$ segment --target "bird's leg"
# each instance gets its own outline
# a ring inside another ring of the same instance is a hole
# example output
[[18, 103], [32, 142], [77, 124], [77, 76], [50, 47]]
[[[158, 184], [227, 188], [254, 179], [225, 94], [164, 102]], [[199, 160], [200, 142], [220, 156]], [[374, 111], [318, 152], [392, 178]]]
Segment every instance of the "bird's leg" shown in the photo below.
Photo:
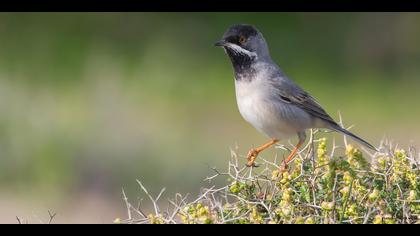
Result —
[[295, 148], [292, 151], [288, 157], [281, 163], [280, 168], [280, 173], [285, 172], [288, 166], [287, 166], [289, 163], [293, 158], [296, 154], [298, 150], [303, 144], [305, 141], [306, 137], [305, 133], [298, 133], [299, 141]]
[[288, 163], [289, 163], [296, 154], [299, 148], [300, 148], [303, 143], [304, 142], [299, 142], [287, 158], [287, 159], [283, 161], [280, 167], [280, 172], [284, 172], [287, 168]]
[[252, 166], [255, 167], [255, 163], [254, 165], [255, 160], [259, 153], [268, 148], [274, 144], [278, 142], [278, 140], [276, 139], [272, 139], [271, 141], [255, 149], [254, 148], [249, 151], [247, 157], [248, 159], [247, 166], [250, 167]]

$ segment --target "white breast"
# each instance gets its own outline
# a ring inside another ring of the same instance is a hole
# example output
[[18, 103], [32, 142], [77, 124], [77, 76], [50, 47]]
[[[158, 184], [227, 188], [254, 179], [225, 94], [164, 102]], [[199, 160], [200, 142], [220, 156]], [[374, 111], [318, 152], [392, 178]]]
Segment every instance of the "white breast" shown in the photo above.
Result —
[[[258, 130], [271, 138], [280, 139], [286, 139], [296, 135], [299, 130], [294, 121], [293, 112], [300, 112], [300, 109], [292, 107], [287, 104], [284, 104], [278, 101], [270, 101], [270, 93], [274, 92], [270, 84], [260, 76], [252, 79], [251, 81], [243, 80], [235, 80], [236, 97], [239, 110], [244, 119], [251, 124]], [[285, 111], [292, 109], [294, 109], [292, 113]]]

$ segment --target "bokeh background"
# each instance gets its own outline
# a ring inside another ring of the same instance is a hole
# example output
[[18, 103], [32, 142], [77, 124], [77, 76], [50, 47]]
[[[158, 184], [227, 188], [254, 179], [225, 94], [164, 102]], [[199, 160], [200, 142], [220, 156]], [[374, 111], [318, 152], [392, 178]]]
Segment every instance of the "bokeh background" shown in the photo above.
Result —
[[[0, 13], [0, 223], [16, 223], [16, 216], [31, 223], [48, 221], [47, 209], [58, 213], [55, 222], [66, 223], [108, 223], [117, 217], [126, 217], [120, 189], [124, 187], [131, 202], [144, 197], [135, 181], [139, 179], [156, 195], [163, 186], [167, 188], [166, 198], [172, 197], [175, 192], [197, 194], [201, 186], [210, 185], [202, 180], [213, 172], [208, 167], [225, 169], [232, 147], [244, 156], [250, 147], [261, 144], [267, 140], [241, 118], [236, 106], [232, 68], [222, 49], [213, 47], [213, 42], [220, 38], [228, 26], [235, 23], [250, 23], [256, 25], [263, 33], [270, 46], [272, 56], [288, 75], [319, 100], [335, 119], [341, 111], [346, 125], [354, 125], [353, 131], [376, 145], [385, 137], [393, 140], [404, 147], [420, 144], [420, 128], [418, 124], [420, 109], [420, 14], [412, 13]], [[273, 149], [263, 155], [267, 158], [286, 155]]]

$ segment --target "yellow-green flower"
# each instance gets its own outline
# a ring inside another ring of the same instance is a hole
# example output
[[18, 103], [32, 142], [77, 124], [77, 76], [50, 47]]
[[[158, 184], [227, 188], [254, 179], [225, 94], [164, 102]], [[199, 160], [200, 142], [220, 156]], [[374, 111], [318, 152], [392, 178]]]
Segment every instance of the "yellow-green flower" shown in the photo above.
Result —
[[356, 168], [365, 169], [368, 167], [368, 163], [364, 157], [363, 156], [362, 152], [358, 149], [349, 144], [346, 148], [346, 154], [348, 158], [348, 163], [349, 161], [350, 165]]
[[340, 191], [340, 192], [343, 196], [347, 196], [349, 194], [350, 188], [349, 186], [347, 186], [343, 187]]
[[298, 216], [295, 220], [295, 222], [293, 223], [298, 224], [304, 224], [305, 223], [305, 219], [301, 216]]
[[[329, 159], [327, 155], [326, 138], [322, 138], [318, 144], [317, 150], [318, 164], [319, 166], [323, 166], [328, 164]], [[326, 167], [320, 168], [323, 169], [328, 169], [328, 166], [324, 166]], [[320, 169], [316, 169], [319, 171], [320, 171]]]
[[280, 171], [276, 169], [277, 170], [272, 171], [272, 174], [271, 179], [274, 181], [278, 179], [280, 174]]
[[325, 201], [321, 203], [321, 208], [324, 210], [329, 211], [333, 210], [335, 203], [333, 202], [325, 202]]
[[304, 223], [307, 224], [314, 224], [315, 222], [314, 218], [312, 217], [308, 217], [305, 221]]
[[259, 224], [263, 223], [263, 217], [258, 212], [257, 208], [253, 206], [252, 211], [250, 215], [250, 220], [252, 223]]
[[411, 202], [417, 199], [417, 195], [415, 190], [411, 190], [409, 193], [409, 194], [407, 198], [408, 201]]
[[373, 224], [383, 224], [384, 223], [383, 220], [383, 216], [379, 214], [377, 215], [376, 215], [373, 221]]
[[395, 221], [390, 214], [386, 214], [385, 216], [384, 214], [384, 223], [387, 224], [395, 224]]
[[347, 172], [344, 172], [343, 177], [344, 184], [348, 186], [352, 183], [353, 179], [353, 178], [351, 174], [349, 171], [345, 171]]
[[368, 196], [369, 200], [374, 201], [378, 198], [380, 191], [378, 189], [374, 189]]
[[156, 216], [152, 214], [149, 214], [148, 217], [150, 224], [164, 224], [164, 223], [163, 219], [159, 216]]

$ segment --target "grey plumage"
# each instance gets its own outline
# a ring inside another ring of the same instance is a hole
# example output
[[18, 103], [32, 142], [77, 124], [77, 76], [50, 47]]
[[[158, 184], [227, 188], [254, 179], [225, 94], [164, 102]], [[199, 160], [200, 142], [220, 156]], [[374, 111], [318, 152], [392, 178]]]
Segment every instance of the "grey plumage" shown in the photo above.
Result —
[[294, 135], [298, 135], [300, 142], [305, 140], [305, 130], [312, 128], [327, 128], [344, 134], [350, 137], [369, 148], [376, 150], [373, 146], [359, 137], [346, 130], [341, 127], [334, 121], [314, 98], [295, 83], [289, 79], [271, 58], [267, 44], [263, 36], [254, 26], [248, 25], [234, 25], [227, 30], [222, 39], [216, 43], [216, 46], [220, 46], [224, 48], [232, 63], [235, 74], [235, 85], [237, 101], [240, 112], [244, 118], [258, 130], [273, 139], [278, 140], [289, 138]]

